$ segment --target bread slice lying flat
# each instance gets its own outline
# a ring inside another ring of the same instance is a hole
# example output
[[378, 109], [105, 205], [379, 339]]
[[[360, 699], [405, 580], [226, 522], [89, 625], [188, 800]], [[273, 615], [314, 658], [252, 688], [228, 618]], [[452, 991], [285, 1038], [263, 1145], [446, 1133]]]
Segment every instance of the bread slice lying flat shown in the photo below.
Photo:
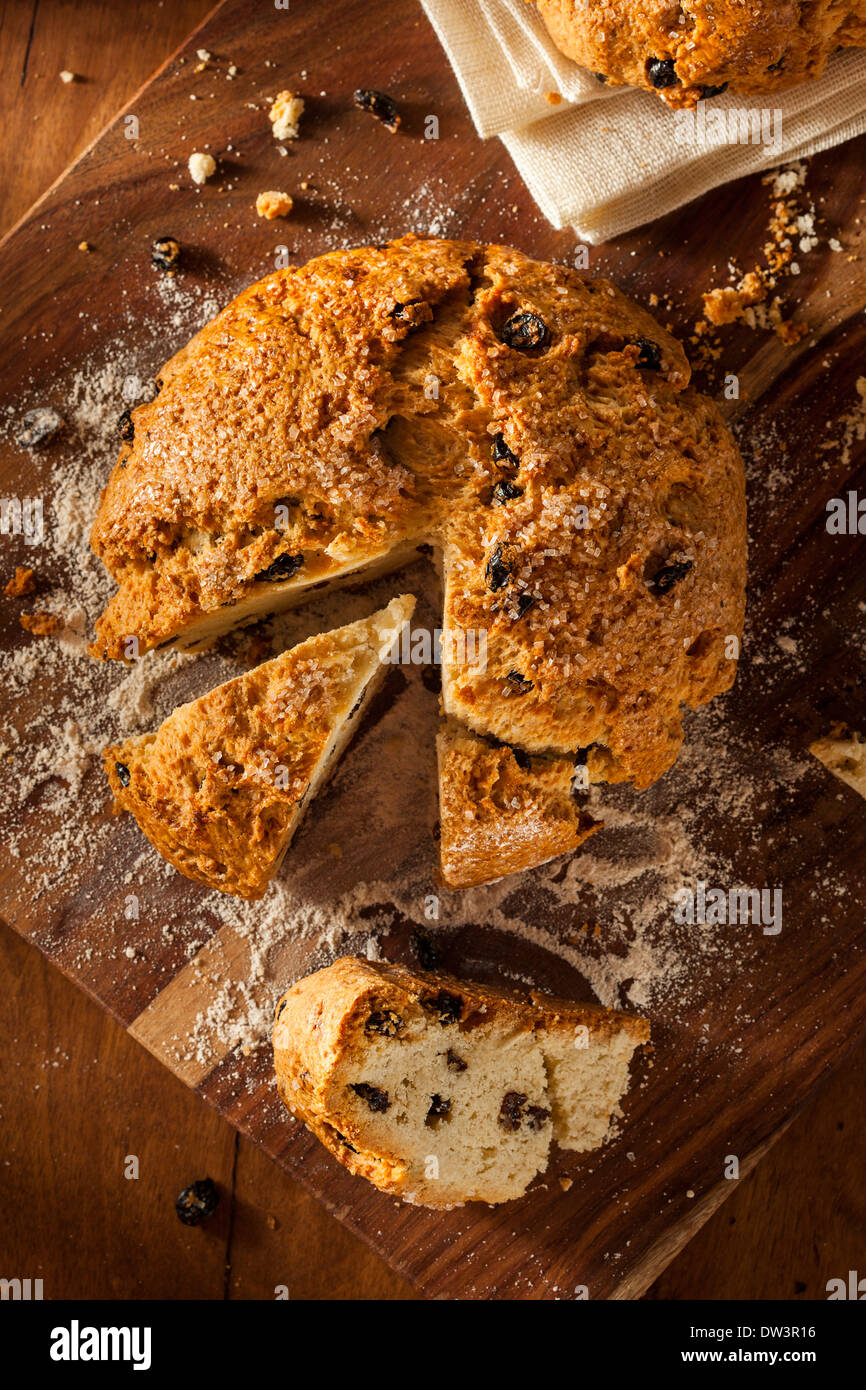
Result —
[[547, 1164], [551, 1142], [581, 1152], [598, 1147], [607, 1136], [628, 1082], [629, 1064], [636, 1048], [649, 1040], [649, 1023], [639, 1017], [535, 994], [527, 1004], [504, 991], [440, 975], [345, 957], [294, 984], [277, 1005], [273, 1042], [277, 1084], [282, 1099], [344, 1166], [386, 1192], [428, 1207], [447, 1208], [470, 1201], [503, 1202], [520, 1196]]
[[575, 849], [601, 825], [578, 806], [574, 792], [575, 765], [574, 758], [531, 756], [504, 744], [498, 745], [452, 723], [442, 728], [437, 740], [439, 771], [440, 832], [440, 870], [442, 879], [449, 887], [462, 888], [485, 883], [538, 865]]
[[316, 636], [192, 702], [176, 708], [157, 731], [106, 749], [104, 762], [118, 806], [133, 813], [141, 829], [162, 856], [184, 875], [221, 891], [249, 899], [261, 898], [280, 865], [304, 810], [330, 774], [385, 673], [390, 649], [414, 611], [414, 597], [402, 596], [371, 617]]

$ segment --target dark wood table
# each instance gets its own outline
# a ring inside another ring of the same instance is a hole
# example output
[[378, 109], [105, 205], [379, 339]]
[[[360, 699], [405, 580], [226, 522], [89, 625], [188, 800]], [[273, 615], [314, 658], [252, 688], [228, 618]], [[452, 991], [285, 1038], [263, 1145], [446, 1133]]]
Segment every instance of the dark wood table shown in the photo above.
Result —
[[[8, 1000], [0, 1016], [0, 1199], [5, 1203], [0, 1239], [0, 1275], [42, 1278], [48, 1298], [267, 1298], [283, 1283], [296, 1299], [400, 1299], [416, 1297], [409, 1285], [136, 1043], [34, 950], [3, 926], [0, 930], [0, 956]], [[861, 1101], [866, 1081], [866, 1050], [860, 1048], [797, 1118], [754, 1172], [709, 1220], [649, 1291], [647, 1298], [822, 1298], [826, 1280], [860, 1266], [866, 1204], [861, 1178], [866, 1158], [866, 1130]], [[7, 80], [0, 88], [0, 233], [9, 228], [210, 9], [209, 0], [178, 0], [171, 6], [140, 0], [119, 7], [104, 0], [82, 0], [74, 7], [50, 0], [6, 4], [0, 29], [0, 61]], [[188, 1231], [174, 1217], [172, 1198], [188, 1182], [208, 1173], [228, 1195], [215, 1218], [202, 1231]], [[140, 1159], [140, 1180], [127, 1183], [117, 1156], [134, 1153]], [[58, 81], [62, 68], [79, 75], [69, 88]]]

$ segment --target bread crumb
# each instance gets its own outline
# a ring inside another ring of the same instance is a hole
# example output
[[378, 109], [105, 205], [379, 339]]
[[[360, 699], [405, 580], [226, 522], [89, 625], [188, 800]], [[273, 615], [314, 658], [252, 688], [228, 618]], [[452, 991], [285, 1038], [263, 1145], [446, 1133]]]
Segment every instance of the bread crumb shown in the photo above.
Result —
[[293, 200], [290, 195], [283, 192], [273, 190], [261, 192], [256, 199], [256, 210], [259, 216], [271, 220], [286, 216], [291, 212], [293, 205]]
[[216, 163], [211, 154], [195, 152], [190, 155], [188, 162], [189, 173], [196, 184], [202, 185], [213, 175], [216, 169]]
[[286, 90], [279, 92], [272, 104], [268, 115], [273, 128], [274, 139], [281, 141], [298, 139], [299, 121], [305, 106], [303, 99]]
[[68, 70], [62, 70], [59, 75], [61, 81], [65, 84], [69, 84], [75, 81], [76, 77], [76, 74]]
[[33, 569], [22, 566], [17, 566], [14, 575], [6, 584], [3, 591], [6, 596], [13, 597], [20, 597], [31, 594], [36, 590], [36, 583]]
[[546, 93], [545, 94], [545, 100], [552, 105], [557, 105], [562, 102], [562, 98], [561, 94], [555, 91], [551, 91]]
[[83, 239], [78, 245], [78, 250], [81, 252], [88, 252], [92, 249], [90, 243]]
[[561, 1176], [559, 1179], [559, 1184], [563, 1192], [568, 1192], [573, 1185], [573, 1179], [567, 1176]]
[[60, 615], [46, 610], [41, 610], [30, 614], [26, 613], [19, 616], [20, 626], [34, 635], [42, 636], [55, 634], [64, 628], [64, 620]]

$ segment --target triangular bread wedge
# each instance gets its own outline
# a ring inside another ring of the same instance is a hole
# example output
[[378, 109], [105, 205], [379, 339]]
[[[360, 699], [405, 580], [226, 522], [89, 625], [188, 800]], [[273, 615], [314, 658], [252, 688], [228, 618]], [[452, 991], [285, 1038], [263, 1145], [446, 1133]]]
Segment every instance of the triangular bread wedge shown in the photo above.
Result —
[[404, 595], [368, 618], [316, 636], [192, 702], [178, 707], [154, 733], [132, 738], [105, 751], [105, 765], [118, 807], [130, 811], [153, 846], [181, 873], [212, 888], [248, 899], [261, 898], [280, 865], [304, 810], [326, 780], [384, 676], [391, 649], [414, 610], [415, 598]]
[[345, 957], [294, 984], [277, 1005], [273, 1042], [277, 1084], [283, 1101], [348, 1169], [388, 1193], [425, 1206], [447, 1208], [470, 1201], [501, 1202], [519, 1197], [547, 1164], [552, 1142], [581, 1153], [597, 1147], [607, 1138], [627, 1087], [632, 1054], [649, 1039], [649, 1023], [640, 1017], [536, 994], [528, 1003], [505, 991], [441, 975]]
[[440, 822], [440, 874], [445, 884], [455, 889], [483, 884], [538, 865], [573, 850], [602, 825], [579, 807], [574, 794], [575, 764], [572, 758], [556, 756], [530, 756], [509, 746], [484, 739], [451, 722], [438, 735]]

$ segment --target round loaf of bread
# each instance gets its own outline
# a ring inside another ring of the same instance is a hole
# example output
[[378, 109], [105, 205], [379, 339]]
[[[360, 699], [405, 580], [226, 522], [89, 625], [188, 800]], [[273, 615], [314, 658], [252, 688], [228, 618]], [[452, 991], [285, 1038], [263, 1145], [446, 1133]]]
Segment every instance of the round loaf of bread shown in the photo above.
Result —
[[741, 94], [773, 93], [822, 75], [829, 54], [839, 47], [866, 46], [866, 0], [821, 0], [806, 5], [792, 0], [658, 0], [610, 0], [604, 4], [589, 4], [582, 0], [535, 0], [555, 44], [563, 53], [607, 82], [655, 90], [672, 108], [690, 107], [725, 88]]
[[682, 707], [695, 707], [732, 685], [744, 612], [746, 539], [742, 459], [714, 403], [691, 388], [683, 348], [651, 316], [604, 281], [586, 281], [568, 267], [539, 263], [508, 247], [409, 237], [383, 247], [339, 251], [270, 276], [242, 293], [163, 369], [156, 398], [134, 410], [93, 530], [92, 544], [120, 586], [98, 626], [92, 653], [118, 658], [170, 643], [193, 647], [236, 625], [302, 601], [314, 589], [394, 568], [430, 545], [441, 553], [444, 567], [443, 700], [445, 712], [476, 732], [539, 754], [580, 754], [593, 779], [650, 784], [672, 764], [682, 739]]

